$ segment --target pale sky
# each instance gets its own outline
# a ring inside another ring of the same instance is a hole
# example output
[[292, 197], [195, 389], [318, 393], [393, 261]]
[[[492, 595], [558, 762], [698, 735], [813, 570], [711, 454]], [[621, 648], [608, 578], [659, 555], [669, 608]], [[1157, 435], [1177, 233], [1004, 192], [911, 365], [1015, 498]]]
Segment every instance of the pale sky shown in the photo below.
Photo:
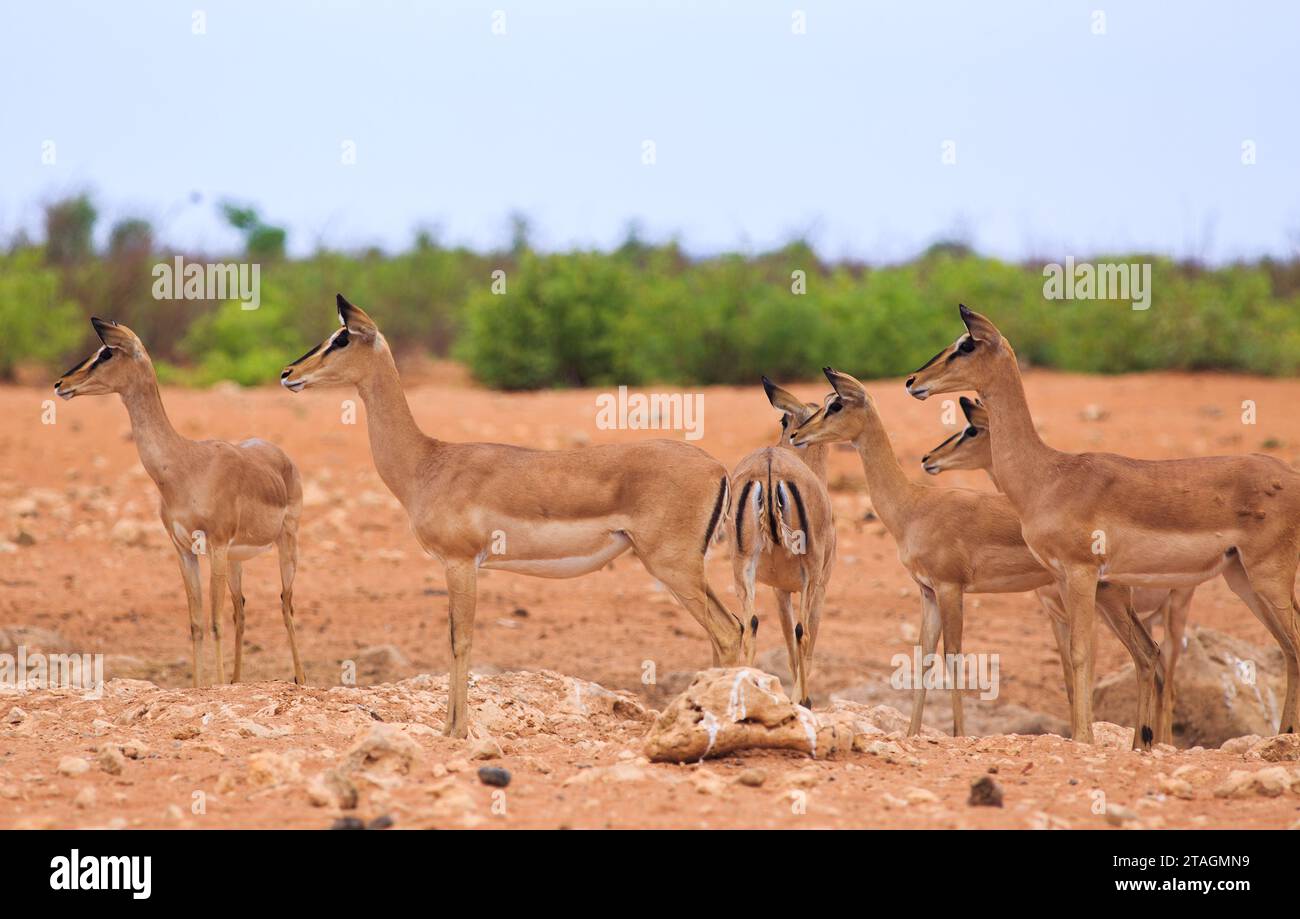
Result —
[[[764, 249], [804, 234], [827, 256], [889, 261], [908, 258], [935, 239], [959, 235], [987, 254], [1018, 259], [1140, 250], [1220, 260], [1300, 251], [1300, 4], [1089, 0], [974, 2], [700, 0], [696, 2], [229, 2], [225, 0], [111, 3], [47, 0], [0, 7], [0, 240], [21, 228], [39, 237], [42, 202], [85, 188], [93, 191], [107, 223], [130, 214], [150, 218], [167, 244], [216, 252], [236, 246], [213, 206], [224, 197], [255, 203], [269, 221], [288, 227], [292, 252], [373, 245], [403, 249], [421, 224], [438, 225], [445, 241], [484, 248], [504, 242], [509, 212], [526, 212], [544, 249], [615, 245], [632, 219], [654, 240], [677, 236], [691, 253]], [[941, 162], [945, 140], [955, 143], [956, 164]], [[206, 34], [193, 34], [195, 8], [206, 16]], [[654, 142], [655, 164], [643, 165], [643, 142]], [[806, 34], [794, 34], [795, 11], [805, 13]], [[496, 10], [504, 12], [505, 35], [492, 32]], [[341, 163], [347, 142], [355, 144], [355, 165]], [[1250, 141], [1257, 161], [1243, 166], [1243, 144]], [[1096, 9], [1104, 13], [1104, 34], [1094, 34]], [[41, 162], [53, 141], [54, 164]]]

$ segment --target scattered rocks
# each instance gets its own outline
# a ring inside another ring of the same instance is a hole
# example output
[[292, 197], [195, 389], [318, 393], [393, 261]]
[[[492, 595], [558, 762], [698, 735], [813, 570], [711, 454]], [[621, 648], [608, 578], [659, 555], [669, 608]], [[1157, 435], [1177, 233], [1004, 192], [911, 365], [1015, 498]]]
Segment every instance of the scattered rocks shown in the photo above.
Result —
[[490, 786], [503, 788], [509, 786], [511, 779], [511, 774], [507, 769], [499, 767], [485, 766], [479, 768], [477, 774], [479, 779], [482, 784]]
[[1291, 762], [1300, 761], [1300, 735], [1294, 734], [1280, 734], [1262, 740], [1248, 748], [1245, 755], [1247, 759], [1260, 760], [1271, 762]]
[[1233, 770], [1222, 783], [1214, 789], [1214, 796], [1221, 798], [1240, 798], [1256, 796], [1276, 797], [1300, 785], [1300, 774], [1293, 774], [1281, 766], [1272, 766], [1257, 771]]
[[990, 776], [986, 774], [978, 778], [972, 782], [968, 804], [972, 806], [980, 806], [1003, 807], [1003, 790], [1001, 784]]
[[404, 774], [408, 772], [421, 753], [418, 743], [394, 726], [377, 722], [358, 734], [353, 744], [345, 753], [339, 767], [340, 773], [349, 773], [364, 766], [377, 764], [384, 768]]
[[96, 759], [101, 769], [108, 774], [115, 775], [121, 774], [126, 762], [126, 758], [119, 744], [105, 743], [99, 748]]

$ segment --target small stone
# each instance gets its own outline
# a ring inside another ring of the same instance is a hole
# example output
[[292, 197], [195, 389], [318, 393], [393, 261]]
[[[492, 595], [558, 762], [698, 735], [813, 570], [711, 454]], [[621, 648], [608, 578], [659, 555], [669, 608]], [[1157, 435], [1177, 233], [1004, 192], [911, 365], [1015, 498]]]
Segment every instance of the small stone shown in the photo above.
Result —
[[923, 788], [916, 787], [907, 789], [903, 795], [910, 804], [915, 804], [938, 803], [940, 799], [933, 792]]
[[500, 758], [503, 754], [502, 748], [495, 740], [489, 737], [485, 737], [476, 741], [469, 752], [469, 760], [490, 760]]
[[332, 822], [330, 830], [364, 830], [366, 827], [365, 823], [359, 818], [350, 815], [337, 818]]
[[112, 731], [114, 727], [112, 723], [102, 719], [94, 719], [91, 725], [91, 732], [96, 736], [102, 736]]
[[86, 773], [90, 767], [89, 763], [83, 758], [71, 756], [65, 756], [58, 763], [57, 770], [60, 774], [68, 776], [80, 775]]
[[84, 809], [92, 807], [96, 804], [97, 796], [95, 787], [88, 785], [82, 787], [74, 799], [74, 805], [80, 809]]
[[1108, 823], [1114, 826], [1122, 826], [1128, 822], [1135, 822], [1139, 819], [1137, 813], [1129, 808], [1116, 804], [1110, 803], [1106, 805], [1105, 818]]
[[1195, 791], [1190, 782], [1183, 778], [1167, 776], [1163, 773], [1157, 773], [1157, 786], [1162, 793], [1186, 800], [1192, 800], [1195, 796]]
[[394, 824], [394, 820], [390, 815], [384, 814], [373, 819], [366, 825], [366, 829], [371, 830], [382, 830], [391, 828]]
[[19, 707], [15, 706], [10, 709], [5, 721], [10, 724], [18, 724], [24, 721], [27, 717], [27, 713]]
[[454, 758], [445, 764], [447, 771], [453, 773], [468, 771], [470, 767], [469, 762], [463, 758]]
[[972, 782], [968, 804], [972, 806], [984, 806], [1003, 807], [1003, 790], [1001, 785], [989, 775], [984, 775]]
[[115, 775], [121, 774], [126, 760], [121, 748], [115, 744], [104, 744], [99, 749], [97, 756], [97, 761], [101, 769], [108, 774]]
[[744, 770], [738, 777], [736, 781], [740, 784], [749, 787], [758, 787], [762, 786], [766, 779], [766, 773], [760, 769], [754, 768]]
[[506, 769], [499, 767], [484, 766], [479, 768], [477, 773], [480, 781], [486, 785], [503, 788], [509, 785], [511, 780], [511, 773]]

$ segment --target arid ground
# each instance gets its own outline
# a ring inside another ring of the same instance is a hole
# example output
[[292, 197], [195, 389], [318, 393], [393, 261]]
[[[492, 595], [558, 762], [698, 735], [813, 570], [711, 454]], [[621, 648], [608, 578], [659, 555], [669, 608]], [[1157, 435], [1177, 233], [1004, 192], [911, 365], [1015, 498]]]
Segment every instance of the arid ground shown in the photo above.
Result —
[[[42, 423], [47, 388], [4, 387], [0, 393], [0, 629], [33, 648], [104, 654], [109, 685], [99, 701], [71, 691], [0, 693], [0, 826], [329, 826], [339, 815], [390, 819], [395, 826], [574, 827], [1294, 826], [1300, 819], [1300, 788], [1226, 798], [1213, 793], [1233, 770], [1259, 770], [1242, 751], [1160, 749], [1150, 754], [1041, 736], [889, 738], [892, 749], [815, 761], [792, 752], [750, 752], [692, 765], [647, 764], [639, 758], [648, 723], [710, 658], [702, 630], [629, 555], [578, 581], [481, 573], [471, 702], [492, 738], [457, 742], [439, 736], [448, 652], [443, 572], [415, 544], [405, 516], [372, 467], [360, 400], [355, 424], [343, 423], [352, 391], [165, 390], [172, 423], [187, 437], [237, 440], [256, 435], [279, 443], [298, 464], [307, 486], [295, 604], [309, 687], [293, 687], [273, 552], [244, 564], [248, 616], [244, 685], [190, 689], [189, 635], [182, 581], [157, 515], [157, 492], [140, 468], [124, 408], [115, 396], [58, 402], [56, 424]], [[1064, 449], [1114, 451], [1151, 458], [1263, 451], [1294, 463], [1300, 456], [1300, 381], [1176, 373], [1103, 378], [1029, 371], [1029, 397], [1045, 440]], [[840, 548], [817, 649], [814, 702], [884, 684], [895, 653], [911, 651], [919, 620], [919, 599], [871, 505], [856, 452], [834, 451], [830, 476]], [[426, 432], [445, 439], [501, 441], [549, 449], [679, 433], [597, 430], [595, 391], [501, 394], [468, 385], [455, 367], [432, 364], [408, 373], [413, 411]], [[999, 706], [1020, 706], [1049, 724], [1067, 715], [1059, 661], [1047, 624], [1028, 595], [968, 597], [964, 649], [1000, 655]], [[869, 385], [905, 469], [915, 480], [988, 489], [982, 473], [925, 477], [918, 458], [955, 429], [942, 424], [942, 400], [914, 401], [896, 380]], [[778, 417], [756, 386], [705, 390], [702, 447], [728, 465], [776, 437]], [[1221, 582], [1198, 591], [1191, 621], [1265, 647], [1270, 637]], [[382, 748], [359, 770], [357, 807], [343, 809], [321, 790], [318, 776], [379, 724]], [[759, 663], [779, 669], [785, 656], [770, 593], [760, 594]], [[992, 772], [1003, 788], [1004, 807], [968, 806], [971, 781]], [[1099, 631], [1098, 674], [1115, 671], [1128, 659], [1114, 638]], [[734, 604], [726, 545], [709, 562], [714, 589]], [[477, 780], [480, 765], [504, 767], [513, 777], [504, 795]], [[790, 386], [808, 400], [822, 398], [824, 384]], [[1256, 424], [1242, 423], [1243, 400], [1254, 401]], [[927, 723], [944, 727], [941, 698]], [[606, 695], [582, 680], [628, 695]], [[355, 666], [356, 687], [341, 685]]]

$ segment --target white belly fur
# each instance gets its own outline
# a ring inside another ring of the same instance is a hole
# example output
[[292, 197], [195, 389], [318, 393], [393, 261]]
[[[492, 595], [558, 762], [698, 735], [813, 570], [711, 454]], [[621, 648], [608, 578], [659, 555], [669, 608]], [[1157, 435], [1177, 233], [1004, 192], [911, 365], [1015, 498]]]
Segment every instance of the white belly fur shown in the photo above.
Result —
[[516, 558], [487, 555], [481, 563], [481, 567], [540, 577], [555, 578], [568, 578], [577, 577], [597, 570], [630, 548], [632, 544], [630, 538], [621, 532], [611, 532], [603, 542], [584, 554], [549, 558]]

